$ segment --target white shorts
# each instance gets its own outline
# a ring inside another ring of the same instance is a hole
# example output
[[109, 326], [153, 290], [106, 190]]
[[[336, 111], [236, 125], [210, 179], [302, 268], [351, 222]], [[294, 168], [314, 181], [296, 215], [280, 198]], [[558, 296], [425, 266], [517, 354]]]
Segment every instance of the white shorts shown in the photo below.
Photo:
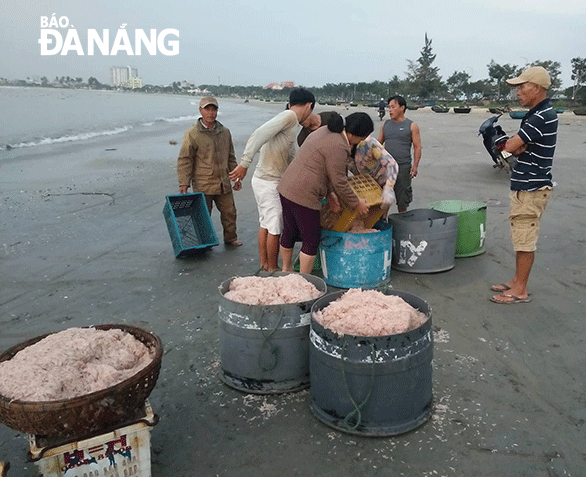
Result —
[[264, 180], [253, 176], [251, 183], [258, 209], [260, 227], [268, 230], [271, 235], [280, 235], [283, 230], [283, 222], [282, 207], [277, 189], [278, 182]]

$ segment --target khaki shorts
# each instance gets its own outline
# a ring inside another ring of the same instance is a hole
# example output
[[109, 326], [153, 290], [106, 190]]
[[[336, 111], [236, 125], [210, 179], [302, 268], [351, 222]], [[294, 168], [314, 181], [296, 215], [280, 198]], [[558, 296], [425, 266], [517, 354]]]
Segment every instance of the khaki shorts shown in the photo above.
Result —
[[510, 215], [509, 215], [511, 226], [510, 233], [515, 252], [535, 252], [539, 233], [541, 217], [552, 194], [552, 189], [544, 189], [536, 191], [510, 191], [509, 195], [510, 201]]
[[267, 181], [253, 176], [251, 183], [258, 209], [260, 227], [266, 229], [270, 235], [280, 235], [283, 230], [283, 220], [282, 207], [279, 195], [277, 191], [278, 181]]

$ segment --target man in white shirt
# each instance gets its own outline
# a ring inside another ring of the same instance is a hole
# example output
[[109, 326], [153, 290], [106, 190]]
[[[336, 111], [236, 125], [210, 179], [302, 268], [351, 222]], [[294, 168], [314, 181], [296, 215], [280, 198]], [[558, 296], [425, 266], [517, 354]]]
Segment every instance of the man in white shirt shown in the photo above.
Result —
[[309, 91], [298, 87], [290, 92], [288, 108], [261, 126], [252, 134], [248, 140], [239, 165], [229, 174], [232, 181], [243, 180], [256, 153], [260, 151], [260, 157], [251, 182], [257, 204], [260, 225], [258, 235], [259, 251], [261, 270], [271, 271], [278, 270], [279, 241], [283, 226], [282, 209], [277, 187], [284, 172], [292, 160], [295, 152], [294, 142], [300, 128], [300, 123], [306, 120], [311, 113], [315, 104], [315, 96]]

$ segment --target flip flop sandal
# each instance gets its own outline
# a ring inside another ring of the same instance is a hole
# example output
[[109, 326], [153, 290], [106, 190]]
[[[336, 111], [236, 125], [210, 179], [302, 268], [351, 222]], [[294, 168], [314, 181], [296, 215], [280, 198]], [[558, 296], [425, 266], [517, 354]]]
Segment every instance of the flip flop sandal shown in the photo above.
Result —
[[[498, 295], [491, 297], [491, 301], [498, 304], [508, 304], [527, 303], [531, 302], [531, 298], [529, 296], [525, 298], [521, 298], [513, 295], [508, 295], [504, 294], [502, 295]], [[496, 297], [498, 296], [502, 296], [508, 298], [508, 300], [497, 300]]]
[[503, 292], [511, 289], [510, 288], [506, 283], [502, 283], [502, 284], [490, 286], [492, 287], [490, 289], [495, 292]]
[[256, 276], [257, 276], [262, 272], [268, 272], [268, 270], [263, 266], [262, 266], [253, 274]]

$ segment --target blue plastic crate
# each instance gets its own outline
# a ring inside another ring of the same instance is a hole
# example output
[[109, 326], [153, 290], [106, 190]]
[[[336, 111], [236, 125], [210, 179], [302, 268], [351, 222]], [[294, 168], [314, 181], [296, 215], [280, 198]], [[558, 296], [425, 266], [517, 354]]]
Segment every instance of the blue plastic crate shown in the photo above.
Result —
[[206, 203], [204, 194], [200, 192], [166, 196], [166, 203], [163, 212], [176, 257], [187, 255], [191, 252], [218, 245], [218, 240]]

